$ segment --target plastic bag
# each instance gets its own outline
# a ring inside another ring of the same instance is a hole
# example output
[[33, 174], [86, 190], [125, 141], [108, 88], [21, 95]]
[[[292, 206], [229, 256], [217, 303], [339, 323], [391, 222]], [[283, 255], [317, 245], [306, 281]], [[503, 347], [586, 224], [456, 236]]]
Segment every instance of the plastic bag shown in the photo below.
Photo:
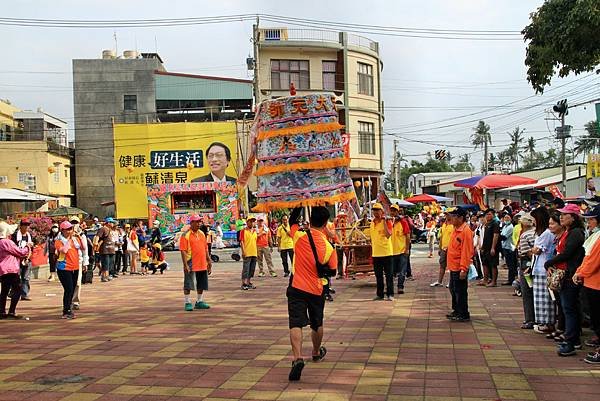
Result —
[[469, 281], [472, 281], [477, 279], [478, 278], [478, 274], [474, 264], [470, 264], [467, 277]]

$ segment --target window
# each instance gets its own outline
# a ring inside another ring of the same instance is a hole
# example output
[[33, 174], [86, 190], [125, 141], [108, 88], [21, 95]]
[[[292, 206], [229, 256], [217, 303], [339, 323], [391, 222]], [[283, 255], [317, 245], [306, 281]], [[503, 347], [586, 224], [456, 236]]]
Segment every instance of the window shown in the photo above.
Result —
[[359, 152], [362, 154], [375, 154], [375, 131], [373, 123], [363, 122], [359, 122]]
[[65, 168], [64, 171], [64, 177], [67, 178], [68, 178], [68, 169]]
[[374, 96], [373, 81], [373, 69], [372, 65], [367, 64], [358, 62], [358, 93], [361, 94], [370, 96]]
[[335, 90], [336, 84], [335, 80], [336, 76], [336, 67], [337, 61], [322, 61], [322, 72], [323, 90]]
[[53, 175], [54, 177], [54, 183], [60, 183], [60, 174], [59, 169], [57, 166], [56, 169]]
[[127, 111], [137, 111], [137, 95], [124, 95], [124, 110]]
[[431, 183], [432, 185], [436, 184], [439, 184], [440, 182], [440, 180], [432, 180]]
[[19, 172], [18, 175], [18, 182], [24, 184], [25, 184], [29, 177], [30, 177], [30, 173], [24, 172]]
[[288, 90], [290, 86], [290, 83], [294, 83], [297, 90], [306, 90], [310, 89], [309, 65], [309, 61], [305, 60], [271, 60], [271, 88], [277, 90]]

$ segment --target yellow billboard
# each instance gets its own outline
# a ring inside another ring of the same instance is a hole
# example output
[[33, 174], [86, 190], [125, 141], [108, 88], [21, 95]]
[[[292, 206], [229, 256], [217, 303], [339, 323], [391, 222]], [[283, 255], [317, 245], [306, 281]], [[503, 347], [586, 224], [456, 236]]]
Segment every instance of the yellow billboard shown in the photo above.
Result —
[[115, 171], [115, 189], [116, 217], [121, 219], [130, 218], [148, 218], [147, 186], [158, 184], [175, 184], [197, 182], [235, 182], [237, 175], [236, 171], [237, 149], [235, 122], [207, 122], [199, 123], [115, 124], [113, 129], [114, 139]]
[[590, 198], [600, 194], [600, 154], [589, 154], [588, 157], [586, 181], [586, 197]]

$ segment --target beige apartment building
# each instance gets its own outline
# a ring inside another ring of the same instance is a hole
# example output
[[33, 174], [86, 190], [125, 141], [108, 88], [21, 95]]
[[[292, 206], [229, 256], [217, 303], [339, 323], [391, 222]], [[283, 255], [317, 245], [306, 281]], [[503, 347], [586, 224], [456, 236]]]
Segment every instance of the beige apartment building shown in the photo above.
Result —
[[338, 32], [307, 29], [273, 28], [255, 28], [255, 83], [255, 91], [259, 102], [265, 100], [289, 95], [290, 83], [294, 83], [298, 95], [321, 92], [334, 94], [338, 98], [340, 123], [344, 125], [350, 139], [351, 174], [354, 179], [369, 178], [373, 181], [372, 189], [375, 194], [379, 187], [383, 174], [383, 102], [381, 98], [380, 75], [382, 68], [378, 43], [363, 37], [343, 32]]

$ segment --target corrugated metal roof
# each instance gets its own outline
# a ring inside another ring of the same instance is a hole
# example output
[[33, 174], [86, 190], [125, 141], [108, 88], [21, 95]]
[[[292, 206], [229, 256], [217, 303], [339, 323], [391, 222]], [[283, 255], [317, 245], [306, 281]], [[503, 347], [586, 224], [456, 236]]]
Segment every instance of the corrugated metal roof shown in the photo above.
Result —
[[156, 100], [239, 100], [252, 99], [253, 95], [252, 81], [232, 78], [213, 77], [197, 75], [175, 73], [155, 71]]

